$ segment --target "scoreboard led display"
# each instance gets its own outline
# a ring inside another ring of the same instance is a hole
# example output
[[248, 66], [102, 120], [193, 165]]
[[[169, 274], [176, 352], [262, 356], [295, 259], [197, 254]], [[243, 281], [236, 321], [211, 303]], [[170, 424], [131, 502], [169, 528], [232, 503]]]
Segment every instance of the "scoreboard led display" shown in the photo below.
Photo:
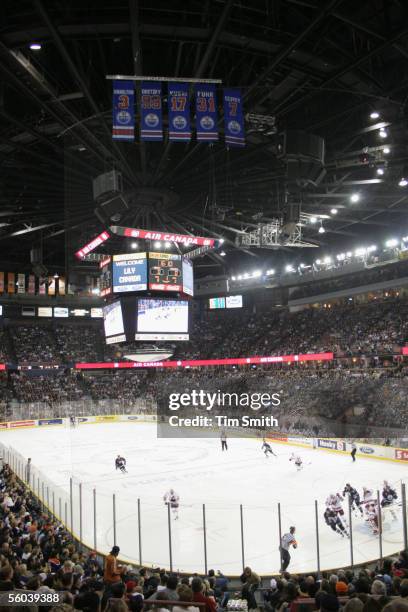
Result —
[[177, 254], [151, 252], [149, 255], [149, 289], [151, 290], [180, 292], [183, 289], [182, 284], [182, 256]]
[[112, 259], [112, 281], [114, 293], [121, 293], [141, 291], [147, 290], [147, 266], [146, 253], [134, 253], [128, 254], [114, 255]]

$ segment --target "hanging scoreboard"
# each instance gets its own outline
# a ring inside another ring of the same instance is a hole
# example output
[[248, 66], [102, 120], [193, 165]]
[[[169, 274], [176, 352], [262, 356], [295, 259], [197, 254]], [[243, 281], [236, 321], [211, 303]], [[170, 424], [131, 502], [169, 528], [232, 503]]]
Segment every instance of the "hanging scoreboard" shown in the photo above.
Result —
[[149, 290], [181, 292], [183, 288], [182, 281], [182, 256], [177, 254], [149, 252], [148, 274]]

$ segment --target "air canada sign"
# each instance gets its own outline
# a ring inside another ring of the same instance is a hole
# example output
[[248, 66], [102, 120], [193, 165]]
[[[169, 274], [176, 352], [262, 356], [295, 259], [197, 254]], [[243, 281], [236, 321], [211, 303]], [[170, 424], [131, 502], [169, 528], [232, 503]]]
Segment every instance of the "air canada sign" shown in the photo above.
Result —
[[177, 234], [169, 232], [162, 232], [154, 230], [147, 230], [125, 227], [112, 226], [111, 231], [116, 234], [128, 237], [148, 240], [172, 242], [183, 244], [187, 246], [192, 245], [213, 247], [215, 243], [215, 239], [213, 238], [202, 237], [198, 236]]

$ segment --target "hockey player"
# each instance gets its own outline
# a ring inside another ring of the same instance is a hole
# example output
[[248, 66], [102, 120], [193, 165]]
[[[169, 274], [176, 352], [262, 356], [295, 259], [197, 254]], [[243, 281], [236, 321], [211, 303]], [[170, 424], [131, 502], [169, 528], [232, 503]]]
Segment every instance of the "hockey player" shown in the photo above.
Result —
[[378, 535], [379, 531], [378, 505], [376, 497], [372, 489], [367, 488], [363, 488], [363, 498], [362, 502], [364, 509], [366, 520], [370, 526], [374, 535]]
[[383, 486], [381, 505], [383, 509], [387, 508], [390, 512], [393, 518], [393, 520], [397, 520], [397, 515], [395, 511], [392, 506], [393, 506], [395, 502], [398, 498], [396, 491], [391, 487], [387, 481], [384, 481]]
[[329, 507], [327, 507], [323, 515], [326, 523], [332, 530], [339, 534], [343, 537], [349, 537], [349, 534], [342, 520], [338, 514], [333, 510]]
[[293, 461], [297, 469], [297, 471], [301, 471], [303, 467], [303, 463], [302, 459], [299, 455], [295, 455], [295, 453], [292, 453], [291, 458], [290, 456], [289, 461]]
[[267, 458], [269, 454], [271, 454], [276, 457], [278, 456], [273, 452], [273, 451], [269, 443], [266, 442], [264, 438], [263, 440], [263, 444], [262, 447], [261, 447], [264, 452], [264, 453]]
[[334, 493], [330, 494], [326, 501], [326, 506], [332, 510], [341, 520], [348, 527], [347, 522], [343, 508], [343, 504], [344, 498], [340, 493]]
[[76, 419], [75, 416], [70, 416], [69, 418], [70, 422], [70, 426], [73, 427], [75, 427], [76, 423]]
[[363, 516], [364, 516], [363, 510], [361, 504], [360, 496], [357, 490], [353, 488], [348, 482], [345, 487], [343, 492], [343, 496], [344, 496], [349, 493], [350, 499], [351, 508], [354, 512], [355, 511], [359, 510], [362, 517]]
[[171, 489], [167, 492], [166, 492], [163, 498], [166, 505], [168, 505], [173, 513], [175, 520], [179, 519], [178, 518], [179, 498], [178, 494], [173, 490], [175, 489]]
[[123, 473], [127, 473], [126, 466], [126, 459], [120, 455], [119, 454], [115, 460], [115, 467], [116, 471], [118, 469]]
[[222, 430], [220, 438], [222, 451], [226, 450], [226, 451], [228, 450], [227, 437], [225, 430]]

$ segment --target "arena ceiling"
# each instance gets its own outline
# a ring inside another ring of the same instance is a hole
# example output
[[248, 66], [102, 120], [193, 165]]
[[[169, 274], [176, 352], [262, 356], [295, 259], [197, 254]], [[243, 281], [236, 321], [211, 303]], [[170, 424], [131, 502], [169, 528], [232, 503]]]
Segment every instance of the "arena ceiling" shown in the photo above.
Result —
[[[286, 190], [284, 165], [277, 155], [277, 134], [286, 129], [301, 129], [326, 139], [325, 175], [318, 184], [296, 193], [305, 214], [321, 218], [325, 233], [318, 233], [321, 222], [304, 224], [304, 238], [330, 251], [381, 241], [408, 230], [406, 215], [408, 189], [397, 184], [405, 174], [408, 179], [407, 129], [408, 73], [408, 3], [404, 0], [196, 0], [20, 0], [3, 0], [1, 5], [0, 58], [0, 259], [29, 265], [30, 247], [42, 243], [45, 263], [63, 265], [70, 254], [104, 228], [94, 213], [92, 179], [114, 168], [122, 173], [129, 206], [124, 222], [128, 225], [225, 237], [226, 256], [207, 257], [198, 264], [208, 273], [249, 263], [316, 256], [316, 249], [244, 250], [233, 247], [235, 236], [281, 214]], [[227, 150], [222, 140], [216, 145], [159, 143], [113, 143], [111, 136], [111, 83], [104, 78], [108, 74], [158, 75], [222, 79], [223, 84], [243, 89], [245, 113], [262, 116], [264, 121], [247, 123], [247, 147], [243, 150]], [[42, 46], [37, 52], [29, 47], [35, 41]], [[369, 117], [373, 111], [380, 113], [376, 120]], [[357, 203], [350, 200], [352, 193], [359, 196]]]

